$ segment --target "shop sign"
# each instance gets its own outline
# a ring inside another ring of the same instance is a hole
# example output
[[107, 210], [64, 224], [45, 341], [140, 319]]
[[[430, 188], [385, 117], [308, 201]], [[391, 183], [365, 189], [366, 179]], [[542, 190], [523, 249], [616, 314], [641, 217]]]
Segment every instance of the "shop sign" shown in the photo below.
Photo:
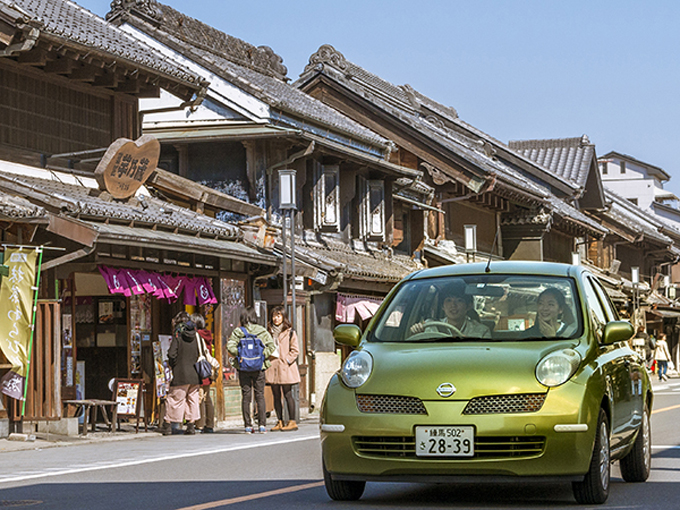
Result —
[[36, 249], [16, 248], [6, 248], [5, 253], [5, 262], [9, 269], [9, 276], [2, 279], [0, 286], [0, 303], [3, 303], [3, 312], [0, 316], [0, 348], [8, 360], [12, 365], [12, 369], [3, 376], [0, 382], [0, 391], [12, 398], [23, 401], [25, 392], [25, 385], [28, 371], [32, 325], [32, 315], [36, 274], [36, 260], [38, 253]]
[[160, 144], [156, 138], [150, 135], [144, 135], [134, 141], [122, 137], [111, 144], [95, 170], [95, 177], [101, 189], [108, 191], [114, 199], [125, 199], [133, 196], [155, 170], [158, 164], [160, 153]]

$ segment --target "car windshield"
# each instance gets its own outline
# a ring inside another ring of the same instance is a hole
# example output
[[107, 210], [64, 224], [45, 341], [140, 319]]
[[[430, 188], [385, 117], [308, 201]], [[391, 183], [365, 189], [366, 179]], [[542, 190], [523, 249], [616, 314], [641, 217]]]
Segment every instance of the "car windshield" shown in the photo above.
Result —
[[382, 342], [443, 342], [476, 340], [513, 341], [573, 338], [581, 334], [582, 324], [574, 282], [571, 278], [530, 275], [507, 275], [490, 274], [484, 275], [443, 277], [411, 280], [403, 284], [392, 298], [373, 329], [370, 340]]

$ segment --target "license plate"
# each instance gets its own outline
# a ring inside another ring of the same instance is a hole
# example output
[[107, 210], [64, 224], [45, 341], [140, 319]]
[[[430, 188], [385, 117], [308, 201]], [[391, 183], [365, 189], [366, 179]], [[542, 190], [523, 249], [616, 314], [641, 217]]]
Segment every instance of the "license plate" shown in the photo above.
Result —
[[474, 456], [474, 427], [470, 426], [420, 426], [415, 428], [416, 450], [416, 456], [447, 457], [470, 457]]

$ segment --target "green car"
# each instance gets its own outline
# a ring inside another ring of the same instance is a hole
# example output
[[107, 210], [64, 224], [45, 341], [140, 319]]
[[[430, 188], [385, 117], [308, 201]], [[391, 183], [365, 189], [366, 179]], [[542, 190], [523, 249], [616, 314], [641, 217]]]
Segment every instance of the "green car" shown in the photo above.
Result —
[[650, 415], [654, 396], [644, 361], [627, 345], [635, 330], [629, 322], [622, 321], [599, 281], [583, 267], [564, 264], [504, 261], [487, 264], [463, 264], [424, 270], [408, 276], [391, 291], [363, 333], [355, 325], [339, 325], [334, 332], [335, 341], [355, 348], [329, 383], [322, 406], [320, 427], [325, 488], [333, 500], [356, 500], [362, 496], [367, 481], [454, 483], [476, 481], [570, 481], [578, 503], [601, 504], [609, 497], [610, 463], [618, 459], [625, 482], [644, 482], [648, 477], [651, 465]]

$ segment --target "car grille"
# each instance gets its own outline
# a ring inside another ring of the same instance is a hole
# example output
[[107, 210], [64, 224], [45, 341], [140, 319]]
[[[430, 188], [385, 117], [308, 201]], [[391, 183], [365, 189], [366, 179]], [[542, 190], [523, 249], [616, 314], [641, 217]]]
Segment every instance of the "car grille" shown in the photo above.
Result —
[[398, 414], [427, 415], [427, 412], [423, 403], [420, 399], [412, 397], [381, 395], [374, 395], [358, 394], [356, 398], [358, 408], [361, 412], [368, 413]]
[[494, 414], [507, 414], [537, 412], [541, 409], [546, 397], [544, 392], [539, 394], [527, 394], [509, 395], [487, 396], [474, 398], [469, 401], [462, 414], [471, 415]]
[[[530, 457], [537, 456], [543, 453], [545, 445], [545, 437], [537, 436], [477, 436], [475, 440], [475, 455], [471, 459], [500, 459]], [[356, 436], [352, 438], [355, 451], [363, 456], [386, 458], [415, 458], [415, 436]], [[427, 461], [446, 460], [451, 460], [451, 457], [428, 457]], [[471, 458], [456, 458], [460, 460], [468, 460]]]

